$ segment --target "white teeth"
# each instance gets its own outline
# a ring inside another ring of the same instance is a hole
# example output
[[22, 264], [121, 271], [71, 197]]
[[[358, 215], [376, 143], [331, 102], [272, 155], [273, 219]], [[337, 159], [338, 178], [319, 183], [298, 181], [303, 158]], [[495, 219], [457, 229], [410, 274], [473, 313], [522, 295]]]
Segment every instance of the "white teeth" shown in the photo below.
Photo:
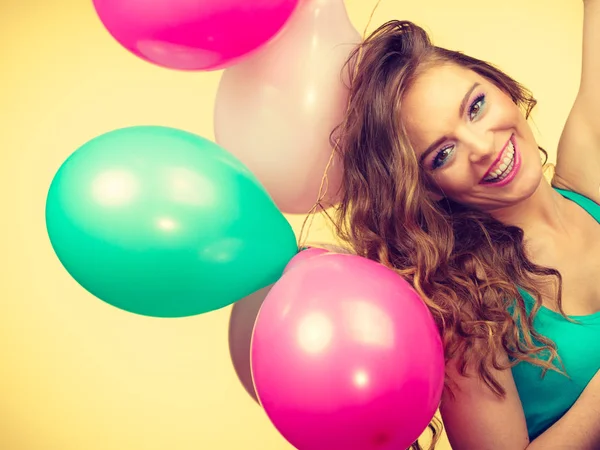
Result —
[[492, 182], [500, 181], [503, 179], [509, 174], [512, 169], [514, 165], [514, 156], [515, 150], [512, 141], [509, 141], [505, 154], [502, 160], [497, 169], [489, 173], [489, 175], [483, 181]]

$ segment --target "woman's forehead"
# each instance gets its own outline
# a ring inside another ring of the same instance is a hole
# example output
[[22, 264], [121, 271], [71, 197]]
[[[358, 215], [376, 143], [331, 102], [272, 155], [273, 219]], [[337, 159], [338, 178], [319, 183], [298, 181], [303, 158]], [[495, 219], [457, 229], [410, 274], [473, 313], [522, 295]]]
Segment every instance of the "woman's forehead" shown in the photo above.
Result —
[[417, 78], [407, 90], [403, 96], [400, 111], [400, 117], [413, 145], [417, 148], [422, 147], [424, 143], [436, 138], [460, 119], [459, 110], [466, 96], [477, 83], [481, 84], [485, 82], [478, 74], [468, 69], [455, 65], [446, 64], [429, 68], [422, 73]]
[[461, 100], [467, 91], [471, 88], [474, 83], [478, 83], [482, 84], [484, 81], [480, 75], [473, 71], [456, 65], [446, 64], [432, 67], [427, 69], [416, 78], [412, 84], [408, 88], [403, 97], [403, 105], [413, 107], [425, 104], [429, 107], [444, 106], [443, 100], [452, 100], [457, 98]]

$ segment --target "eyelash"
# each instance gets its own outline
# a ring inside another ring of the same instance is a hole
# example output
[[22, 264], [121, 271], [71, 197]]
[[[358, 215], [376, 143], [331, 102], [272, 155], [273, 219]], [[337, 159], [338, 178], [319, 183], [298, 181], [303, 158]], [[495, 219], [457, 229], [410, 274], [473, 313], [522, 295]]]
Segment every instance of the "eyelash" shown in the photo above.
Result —
[[[480, 114], [485, 104], [485, 94], [480, 94], [474, 99], [469, 108], [468, 113], [470, 120], [475, 120], [471, 116], [477, 104], [481, 102], [482, 103], [479, 108], [475, 113], [476, 114], [475, 118]], [[433, 160], [432, 166], [432, 170], [436, 169], [444, 165], [448, 159], [449, 155], [444, 159], [440, 159], [440, 156], [446, 151], [453, 148], [453, 146], [448, 146], [439, 150]]]

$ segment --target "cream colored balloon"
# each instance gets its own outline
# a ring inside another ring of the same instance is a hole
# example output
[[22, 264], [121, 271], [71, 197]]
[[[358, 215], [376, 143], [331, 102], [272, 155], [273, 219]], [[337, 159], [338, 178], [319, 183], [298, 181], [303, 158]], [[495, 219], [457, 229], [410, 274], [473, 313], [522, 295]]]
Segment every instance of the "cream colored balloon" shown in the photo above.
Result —
[[[317, 200], [321, 181], [331, 154], [330, 134], [342, 119], [347, 100], [347, 77], [342, 75], [344, 65], [350, 53], [362, 39], [349, 20], [343, 0], [303, 0], [281, 33], [258, 53], [225, 70], [219, 85], [215, 106], [215, 134], [217, 143], [238, 157], [258, 177], [281, 210], [287, 213], [307, 213]], [[342, 168], [339, 160], [335, 157], [328, 171], [327, 196], [323, 203], [326, 207], [333, 202], [340, 185]]]

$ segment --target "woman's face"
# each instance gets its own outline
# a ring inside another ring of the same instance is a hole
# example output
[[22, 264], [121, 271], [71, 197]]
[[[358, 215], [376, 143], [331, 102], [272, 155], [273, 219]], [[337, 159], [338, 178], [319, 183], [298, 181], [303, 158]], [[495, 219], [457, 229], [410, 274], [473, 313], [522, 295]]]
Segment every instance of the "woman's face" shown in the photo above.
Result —
[[542, 164], [538, 147], [532, 132], [522, 112], [506, 93], [485, 78], [472, 71], [456, 65], [446, 64], [427, 69], [405, 94], [401, 111], [401, 119], [424, 170], [428, 173], [437, 189], [437, 193], [460, 203], [485, 211], [493, 211], [513, 205], [531, 196], [542, 180]]

